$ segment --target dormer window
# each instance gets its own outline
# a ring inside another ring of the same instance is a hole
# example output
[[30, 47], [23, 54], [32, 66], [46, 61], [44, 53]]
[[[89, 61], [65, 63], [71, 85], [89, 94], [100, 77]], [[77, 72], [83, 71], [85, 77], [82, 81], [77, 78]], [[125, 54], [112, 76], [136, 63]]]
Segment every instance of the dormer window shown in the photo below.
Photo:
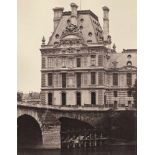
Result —
[[58, 42], [54, 42], [54, 45], [58, 45], [60, 43]]
[[59, 38], [59, 34], [56, 34], [55, 37], [57, 40]]
[[92, 36], [92, 32], [89, 32], [88, 35], [90, 38]]
[[92, 40], [87, 40], [87, 43], [92, 43]]
[[132, 66], [132, 62], [130, 61], [128, 61], [127, 64], [127, 66]]
[[83, 28], [82, 24], [79, 28], [80, 28], [81, 31]]
[[68, 18], [67, 23], [68, 24], [72, 23], [71, 22]]
[[82, 22], [85, 20], [82, 18], [79, 20]]

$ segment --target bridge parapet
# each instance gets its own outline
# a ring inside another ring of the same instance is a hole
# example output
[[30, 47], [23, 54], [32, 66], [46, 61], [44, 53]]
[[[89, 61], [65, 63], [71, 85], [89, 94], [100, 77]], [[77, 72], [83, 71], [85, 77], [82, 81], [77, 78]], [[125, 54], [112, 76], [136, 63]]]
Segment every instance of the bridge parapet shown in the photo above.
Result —
[[114, 109], [112, 108], [106, 107], [99, 105], [95, 105], [91, 106], [93, 105], [87, 106], [89, 105], [85, 106], [67, 106], [51, 105], [47, 105], [39, 104], [33, 103], [35, 104], [30, 104], [26, 102], [18, 102], [17, 105], [17, 107], [25, 107], [41, 109], [57, 110], [68, 111], [107, 111], [112, 110], [117, 111], [132, 110], [136, 110], [136, 109], [132, 107], [132, 108], [123, 107]]

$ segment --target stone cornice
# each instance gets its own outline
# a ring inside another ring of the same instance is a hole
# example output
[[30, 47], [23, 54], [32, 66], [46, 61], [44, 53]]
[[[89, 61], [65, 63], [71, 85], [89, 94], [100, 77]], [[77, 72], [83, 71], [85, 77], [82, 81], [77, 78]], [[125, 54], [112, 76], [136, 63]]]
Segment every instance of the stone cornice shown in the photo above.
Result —
[[74, 67], [70, 68], [66, 67], [68, 68], [55, 68], [41, 69], [42, 72], [51, 72], [49, 71], [57, 72], [58, 71], [59, 72], [64, 71], [68, 72], [71, 71], [75, 71], [75, 72], [79, 71], [83, 72], [88, 71], [88, 72], [95, 71], [106, 71], [108, 73], [115, 73], [113, 72], [117, 73], [118, 71], [118, 73], [123, 72], [121, 73], [135, 72], [136, 74], [137, 70], [136, 69], [134, 70], [122, 70], [116, 69], [118, 70], [114, 69], [116, 70], [110, 70], [106, 68], [100, 67], [94, 67], [80, 68], [76, 68], [78, 67], [74, 68]]

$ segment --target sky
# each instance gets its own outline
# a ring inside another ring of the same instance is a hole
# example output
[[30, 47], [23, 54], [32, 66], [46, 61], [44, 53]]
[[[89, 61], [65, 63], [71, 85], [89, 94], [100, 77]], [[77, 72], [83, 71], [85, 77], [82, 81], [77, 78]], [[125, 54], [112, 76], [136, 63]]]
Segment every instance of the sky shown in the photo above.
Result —
[[137, 4], [136, 0], [81, 0], [81, 6], [80, 4], [80, 0], [17, 0], [17, 44], [18, 42], [17, 49], [17, 87], [18, 91], [22, 91], [25, 93], [32, 91], [40, 92], [41, 80], [41, 55], [40, 50], [42, 37], [45, 36], [46, 44], [53, 31], [53, 7], [64, 7], [64, 11], [70, 11], [70, 3], [73, 2], [77, 4], [82, 10], [90, 10], [94, 12], [99, 18], [101, 26], [103, 25], [103, 15], [102, 6], [108, 6], [110, 10], [109, 14], [110, 24], [110, 34], [112, 37], [112, 43], [115, 43], [116, 45], [117, 52], [121, 52], [124, 49], [128, 49], [137, 48]]

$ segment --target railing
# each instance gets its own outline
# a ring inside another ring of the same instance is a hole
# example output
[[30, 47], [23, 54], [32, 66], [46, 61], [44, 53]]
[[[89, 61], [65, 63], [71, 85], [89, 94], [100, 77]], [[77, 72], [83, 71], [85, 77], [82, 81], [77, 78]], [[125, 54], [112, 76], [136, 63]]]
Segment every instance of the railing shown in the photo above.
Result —
[[82, 106], [72, 105], [64, 105], [66, 106], [59, 105], [47, 105], [32, 103], [31, 104], [26, 102], [17, 102], [17, 106], [20, 107], [29, 107], [33, 108], [46, 109], [56, 110], [60, 110], [69, 111], [67, 110], [74, 111], [105, 111], [112, 110], [116, 111], [131, 110], [137, 110], [133, 107], [122, 107], [114, 108], [106, 107], [102, 105], [86, 105]]

